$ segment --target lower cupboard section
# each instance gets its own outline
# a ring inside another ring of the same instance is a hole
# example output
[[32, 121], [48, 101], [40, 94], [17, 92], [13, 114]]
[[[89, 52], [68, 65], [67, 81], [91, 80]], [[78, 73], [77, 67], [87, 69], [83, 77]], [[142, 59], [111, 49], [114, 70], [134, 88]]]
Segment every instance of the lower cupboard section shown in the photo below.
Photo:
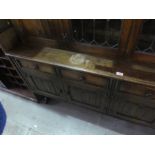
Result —
[[61, 68], [57, 66], [48, 65], [48, 69], [43, 72], [42, 64], [37, 65], [37, 62], [33, 66], [33, 62], [20, 65], [17, 60], [17, 66], [29, 88], [36, 94], [46, 97], [53, 97], [60, 98], [66, 101], [86, 107], [93, 110], [121, 118], [135, 122], [151, 126], [151, 127], [155, 127], [155, 88], [150, 87], [146, 87], [146, 86], [133, 83], [127, 81], [123, 81], [97, 75], [80, 71], [78, 71], [65, 68]]
[[107, 93], [103, 91], [105, 90], [98, 90], [94, 88], [93, 90], [93, 88], [89, 89], [89, 88], [85, 86], [86, 87], [81, 88], [77, 86], [71, 85], [69, 85], [68, 88], [68, 93], [70, 100], [76, 104], [79, 104], [84, 106], [98, 111], [105, 112], [107, 107], [106, 94]]
[[112, 101], [110, 103], [109, 110], [109, 114], [116, 116], [119, 116], [117, 117], [121, 118], [136, 122], [151, 126], [153, 127], [155, 123], [155, 107], [154, 107], [147, 105], [147, 101], [144, 100], [145, 103], [146, 101], [146, 104], [143, 104], [143, 102], [138, 102], [138, 100], [135, 100], [131, 102], [131, 96], [124, 96], [120, 94], [120, 95], [114, 97]]

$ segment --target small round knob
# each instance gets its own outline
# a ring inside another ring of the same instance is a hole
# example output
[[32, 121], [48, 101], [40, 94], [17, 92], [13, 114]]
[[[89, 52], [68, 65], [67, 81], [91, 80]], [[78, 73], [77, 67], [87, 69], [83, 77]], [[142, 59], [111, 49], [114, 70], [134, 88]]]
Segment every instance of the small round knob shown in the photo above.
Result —
[[148, 97], [152, 96], [154, 94], [150, 93], [146, 93], [145, 96]]
[[150, 97], [154, 94], [150, 91], [146, 91], [145, 94], [146, 97]]
[[39, 69], [39, 67], [36, 63], [33, 67], [33, 69]]
[[81, 75], [80, 80], [85, 80], [85, 78], [86, 77], [82, 76]]

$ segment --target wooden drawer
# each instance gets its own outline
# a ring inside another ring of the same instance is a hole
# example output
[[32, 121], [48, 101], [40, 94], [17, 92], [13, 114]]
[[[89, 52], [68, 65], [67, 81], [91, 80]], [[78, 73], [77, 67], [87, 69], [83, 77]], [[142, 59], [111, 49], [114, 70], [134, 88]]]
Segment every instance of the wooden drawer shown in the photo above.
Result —
[[155, 99], [155, 88], [151, 87], [148, 87], [143, 85], [127, 82], [120, 82], [119, 88], [118, 88], [120, 92], [128, 93], [131, 94], [140, 96], [152, 99]]
[[26, 60], [19, 60], [21, 61], [17, 61], [19, 62], [21, 67], [30, 69], [37, 70], [42, 72], [55, 74], [54, 67], [50, 65], [42, 63], [35, 62]]
[[106, 78], [97, 76], [92, 74], [80, 72], [71, 70], [69, 70], [63, 69], [65, 70], [61, 70], [61, 74], [63, 78], [71, 79], [74, 80], [81, 81], [94, 85], [103, 87], [107, 86], [108, 82], [108, 79]]

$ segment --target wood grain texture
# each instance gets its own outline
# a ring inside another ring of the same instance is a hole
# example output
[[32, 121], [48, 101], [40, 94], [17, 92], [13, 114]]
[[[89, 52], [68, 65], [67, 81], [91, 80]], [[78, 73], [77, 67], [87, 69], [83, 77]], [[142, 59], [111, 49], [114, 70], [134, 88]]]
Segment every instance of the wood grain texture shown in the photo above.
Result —
[[23, 25], [26, 33], [30, 35], [37, 36], [46, 36], [44, 29], [42, 25], [41, 21], [36, 19], [37, 20], [32, 19], [34, 20], [28, 19], [24, 19], [26, 20], [22, 20]]
[[141, 29], [143, 21], [144, 20], [135, 20], [132, 19], [128, 20], [123, 20], [122, 25], [121, 31], [120, 46], [120, 56], [125, 57], [123, 58], [127, 58], [129, 59], [134, 52], [138, 39]]
[[131, 56], [134, 52], [134, 50], [135, 50], [139, 35], [140, 35], [141, 30], [143, 22], [143, 20], [141, 19], [137, 19], [135, 20], [131, 20], [133, 21], [131, 33], [128, 41], [127, 52], [126, 50], [127, 56]]
[[150, 54], [143, 53], [139, 52], [135, 52], [132, 57], [131, 60], [133, 60], [135, 62], [147, 63], [149, 65], [150, 64], [151, 65], [155, 64], [155, 56]]
[[29, 46], [34, 48], [38, 47], [42, 48], [45, 47], [57, 48], [66, 50], [70, 50], [76, 52], [89, 54], [95, 56], [101, 57], [105, 57], [113, 59], [116, 58], [117, 54], [118, 54], [118, 50], [116, 49], [111, 48], [107, 48], [91, 45], [84, 43], [82, 43], [70, 41], [64, 42], [66, 41], [61, 41], [50, 39], [48, 39], [40, 37], [33, 37], [31, 36], [27, 38], [27, 42], [26, 42], [25, 46]]
[[130, 35], [132, 29], [133, 21], [134, 20], [129, 20], [131, 19], [127, 20], [123, 20], [122, 22], [121, 31], [120, 41], [119, 48], [119, 55], [120, 57], [124, 57], [126, 54], [126, 52], [127, 48]]
[[[105, 48], [88, 44], [76, 42], [72, 40], [72, 26], [70, 20], [56, 19], [58, 20], [27, 20], [17, 21], [17, 27], [22, 27], [20, 33], [26, 33], [25, 37], [27, 41], [24, 45], [9, 51], [7, 51], [7, 55], [15, 60], [17, 64], [23, 64], [23, 66], [18, 66], [29, 85], [34, 92], [44, 96], [54, 97], [55, 96], [59, 98], [62, 94], [71, 102], [102, 112], [103, 111], [118, 117], [149, 125], [155, 124], [155, 59], [153, 56], [139, 53], [135, 51], [136, 44], [140, 33], [143, 20], [128, 20], [130, 19], [123, 20], [122, 25], [119, 49]], [[74, 64], [70, 61], [71, 57], [77, 54], [77, 53], [86, 59], [85, 63], [79, 64]], [[120, 72], [123, 76], [116, 75], [116, 72]]]
[[10, 28], [4, 31], [5, 32], [0, 33], [0, 47], [5, 51], [6, 50], [10, 50], [17, 46], [18, 42], [18, 39], [14, 29], [12, 28]]

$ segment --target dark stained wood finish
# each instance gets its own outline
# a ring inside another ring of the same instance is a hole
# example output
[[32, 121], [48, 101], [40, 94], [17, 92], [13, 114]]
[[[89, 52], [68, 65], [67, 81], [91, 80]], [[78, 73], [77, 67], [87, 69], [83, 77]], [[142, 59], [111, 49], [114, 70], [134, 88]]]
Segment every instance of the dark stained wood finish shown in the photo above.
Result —
[[93, 86], [105, 87], [107, 86], [108, 80], [107, 78], [102, 77], [91, 74], [86, 73], [82, 72], [78, 72], [73, 70], [67, 70], [63, 69], [62, 71], [61, 69], [61, 73], [62, 77], [67, 79], [79, 81], [90, 84], [95, 85]]
[[[93, 109], [97, 111], [103, 112], [105, 113], [107, 109], [107, 89], [102, 88], [98, 87], [93, 86], [95, 85], [90, 85], [79, 82], [67, 80], [63, 80], [64, 82], [65, 87], [65, 91], [66, 91], [70, 100], [71, 101], [76, 104], [81, 105], [88, 108]], [[108, 83], [107, 84], [108, 86]]]
[[[87, 67], [83, 66], [74, 66], [76, 65], [70, 63], [69, 60], [72, 55], [77, 53], [73, 52], [50, 48], [33, 49], [25, 47], [20, 47], [11, 51], [7, 52], [7, 55], [23, 59], [25, 59], [33, 61], [37, 61], [42, 63], [46, 63], [60, 66], [64, 67], [64, 66], [75, 69], [75, 70], [84, 71], [97, 74], [98, 75], [103, 75], [107, 77], [111, 77], [122, 80], [129, 81], [142, 84], [155, 86], [155, 81], [154, 83], [155, 76], [154, 72], [154, 67], [151, 68], [147, 66], [140, 65], [136, 63], [124, 63], [123, 61], [119, 63], [115, 63], [115, 60], [105, 59], [87, 55], [82, 55], [85, 57], [93, 64]], [[125, 74], [122, 76], [116, 75], [116, 72], [122, 72]], [[63, 60], [61, 54], [64, 55]], [[99, 69], [98, 65], [99, 66], [101, 67]]]
[[[27, 19], [21, 20], [23, 19], [18, 20], [14, 20], [16, 19], [12, 20], [13, 25], [14, 25], [19, 33], [23, 33], [30, 36], [44, 37], [47, 38], [54, 38], [59, 40], [60, 39], [66, 39], [70, 37], [71, 35], [71, 25], [70, 20], [66, 19], [56, 19], [51, 20], [47, 19], [43, 20], [37, 19]], [[21, 30], [22, 28], [22, 32]]]
[[[135, 47], [141, 28], [143, 21], [144, 20], [134, 20], [128, 19], [122, 20], [121, 35], [120, 37], [119, 50], [115, 49], [92, 46], [88, 44], [84, 44], [77, 42], [73, 42], [70, 40], [72, 37], [72, 29], [71, 20], [67, 19], [54, 19], [52, 20], [47, 19], [43, 20], [12, 20], [13, 23], [16, 29], [22, 38], [26, 35], [27, 36], [32, 38], [27, 38], [29, 42], [33, 41], [33, 43], [37, 41], [43, 45], [44, 43], [52, 46], [49, 47], [51, 47], [65, 49], [72, 50], [78, 52], [82, 52], [91, 54], [104, 57], [105, 56], [112, 57], [115, 55], [119, 56], [116, 58], [118, 59], [122, 59], [130, 57], [133, 55]], [[133, 59], [136, 60], [140, 60], [138, 59], [136, 54]], [[30, 36], [34, 36], [37, 38], [33, 38]], [[40, 37], [44, 37], [45, 38], [40, 38]], [[24, 35], [21, 34], [26, 34]], [[54, 39], [52, 40], [49, 39]]]
[[153, 125], [155, 121], [155, 113], [154, 115], [155, 109], [155, 96], [154, 91], [155, 93], [155, 86], [154, 88], [150, 87], [146, 87], [143, 85], [135, 84], [128, 82], [121, 81], [117, 81], [115, 84], [114, 93], [113, 91], [112, 99], [110, 103], [109, 109], [109, 113], [110, 113], [113, 115], [132, 121], [142, 123], [148, 125], [150, 124]]
[[[34, 93], [45, 96], [50, 97], [54, 97], [63, 98], [73, 103], [82, 105], [82, 106], [119, 117], [149, 125], [153, 126], [154, 120], [155, 96], [155, 70], [146, 66], [142, 66], [138, 64], [131, 63], [125, 65], [124, 62], [119, 64], [112, 60], [103, 58], [98, 58], [93, 56], [82, 54], [90, 63], [92, 65], [75, 65], [70, 63], [70, 59], [75, 53], [73, 52], [55, 49], [50, 48], [32, 49], [22, 47], [15, 49], [11, 52], [7, 52], [7, 55], [14, 58], [20, 69], [28, 84], [31, 88]], [[46, 66], [51, 66], [51, 68], [55, 68], [54, 74], [47, 69], [48, 73], [46, 71], [40, 70], [42, 64]], [[116, 71], [121, 71], [125, 74], [122, 76], [116, 75]], [[93, 67], [97, 64], [97, 65], [101, 66], [100, 70]], [[35, 64], [39, 64], [34, 69]]]
[[127, 52], [127, 56], [131, 56], [132, 55], [134, 50], [136, 46], [136, 44], [138, 40], [139, 35], [141, 31], [143, 20], [142, 19], [138, 19], [136, 20], [132, 20], [133, 22], [132, 28], [129, 40], [128, 41], [127, 51], [125, 52]]
[[133, 53], [136, 46], [137, 41], [139, 36], [139, 32], [140, 33], [143, 21], [144, 20], [124, 20], [122, 24], [122, 31], [120, 41], [120, 56], [122, 56], [129, 59]]
[[150, 64], [155, 64], [155, 56], [154, 56], [150, 54], [141, 53], [139, 52], [135, 52], [132, 57], [131, 59], [135, 62], [138, 62]]
[[10, 50], [17, 46], [18, 42], [18, 39], [14, 29], [12, 28], [10, 28], [0, 33], [0, 48], [2, 48], [4, 50]]
[[121, 30], [120, 43], [119, 48], [119, 52], [120, 50], [119, 55], [120, 57], [124, 57], [126, 54], [126, 52], [127, 48], [130, 35], [132, 29], [133, 21], [134, 20], [129, 20], [131, 19], [127, 20], [123, 20]]
[[[57, 48], [61, 49], [70, 50], [74, 52], [77, 52], [84, 53], [100, 57], [114, 59], [117, 61], [119, 60], [122, 61], [127, 61], [124, 59], [125, 55], [125, 51], [123, 54], [123, 49], [121, 50], [109, 48], [99, 47], [82, 43], [74, 42], [69, 42], [59, 41], [48, 39], [37, 37], [32, 37], [32, 36], [28, 38], [27, 39], [26, 45], [28, 45], [32, 47], [43, 47], [47, 46], [48, 47]], [[150, 63], [155, 64], [155, 57], [151, 55], [147, 54], [141, 53], [136, 52], [131, 55], [129, 60], [132, 62], [132, 61], [136, 62], [140, 62], [150, 64]], [[124, 48], [125, 50], [125, 47]]]
[[27, 87], [25, 83], [22, 79], [16, 68], [12, 62], [13, 61], [9, 61], [11, 60], [7, 57], [2, 49], [0, 49], [0, 81], [4, 84], [5, 88], [12, 89], [16, 88], [27, 89]]
[[58, 79], [54, 76], [48, 73], [45, 73], [38, 71], [25, 68], [24, 69], [23, 67], [22, 72], [25, 78], [34, 92], [38, 92], [43, 95], [47, 94], [52, 96], [60, 96], [60, 92], [61, 94], [59, 87], [60, 89], [60, 85]]
[[[143, 20], [123, 20], [122, 24], [119, 48], [109, 48], [77, 42], [72, 40], [72, 29], [71, 20], [66, 19], [48, 20], [50, 19], [42, 20], [33, 20], [13, 20], [17, 34], [23, 42], [22, 46], [19, 42], [20, 46], [6, 52], [6, 54], [15, 64], [25, 82], [34, 93], [37, 94], [48, 97], [56, 97], [66, 99], [71, 102], [102, 112], [137, 122], [152, 126], [155, 124], [155, 57], [148, 54], [141, 54], [135, 50], [138, 38], [140, 33]], [[74, 64], [70, 61], [72, 56], [78, 53], [87, 60], [82, 64]]]
[[40, 20], [36, 20], [24, 19], [26, 20], [22, 20], [22, 22], [24, 26], [24, 30], [27, 35], [38, 36], [44, 36], [45, 37], [46, 36], [45, 33], [44, 29]]
[[[40, 42], [43, 46], [43, 44], [53, 45], [49, 47], [51, 47], [65, 49], [72, 50], [77, 52], [88, 53], [95, 55], [103, 56], [106, 55], [112, 57], [115, 55], [116, 55], [117, 49], [100, 47], [93, 45], [80, 43], [78, 42], [73, 42], [72, 39], [72, 29], [71, 20], [67, 19], [56, 19], [54, 20], [13, 20], [13, 23], [19, 34], [22, 38], [21, 41], [24, 37], [26, 41], [32, 44], [31, 40], [32, 41], [38, 44], [36, 45], [39, 46], [40, 46]], [[37, 27], [35, 26], [40, 25]], [[35, 39], [34, 37], [35, 35]]]
[[27, 43], [26, 45], [31, 47], [35, 47], [36, 49], [36, 46], [42, 48], [42, 47], [46, 47], [57, 48], [67, 50], [71, 50], [75, 52], [84, 53], [100, 57], [104, 57], [108, 58], [115, 59], [119, 51], [117, 49], [107, 48], [100, 47], [92, 45], [84, 44], [86, 43], [72, 42], [57, 41], [55, 40], [47, 39], [39, 37], [34, 37], [30, 36], [32, 37], [27, 38]]
[[122, 32], [120, 42], [120, 51], [118, 52], [120, 57], [126, 58], [131, 61], [144, 63], [153, 64], [155, 63], [155, 56], [150, 54], [139, 52], [141, 51], [136, 51], [136, 45], [138, 41], [138, 39], [142, 29], [142, 25], [144, 21], [143, 19], [139, 20], [124, 20], [122, 24]]
[[57, 37], [58, 35], [60, 39], [69, 40], [67, 39], [71, 38], [72, 29], [71, 28], [71, 24], [70, 20], [64, 19], [65, 20], [59, 19], [61, 20], [57, 20], [57, 26], [56, 24], [57, 28]]
[[147, 98], [155, 99], [155, 88], [153, 87], [147, 87], [143, 85], [138, 84], [136, 85], [132, 83], [126, 82], [122, 82], [120, 86], [119, 91], [127, 93], [136, 95], [144, 97], [149, 97]]
[[39, 71], [47, 73], [55, 74], [54, 68], [50, 65], [45, 64], [41, 63], [34, 63], [36, 62], [22, 60], [20, 63], [20, 66], [23, 68], [28, 68], [34, 70], [32, 69]]
[[[112, 101], [110, 105], [110, 112], [112, 115], [132, 121], [140, 123], [147, 125], [153, 125], [155, 121], [155, 107], [149, 106], [144, 104], [144, 100], [141, 98], [131, 95], [120, 93], [116, 93], [115, 96]], [[150, 102], [149, 100], [145, 100], [145, 102]], [[131, 99], [133, 100], [130, 100]]]

